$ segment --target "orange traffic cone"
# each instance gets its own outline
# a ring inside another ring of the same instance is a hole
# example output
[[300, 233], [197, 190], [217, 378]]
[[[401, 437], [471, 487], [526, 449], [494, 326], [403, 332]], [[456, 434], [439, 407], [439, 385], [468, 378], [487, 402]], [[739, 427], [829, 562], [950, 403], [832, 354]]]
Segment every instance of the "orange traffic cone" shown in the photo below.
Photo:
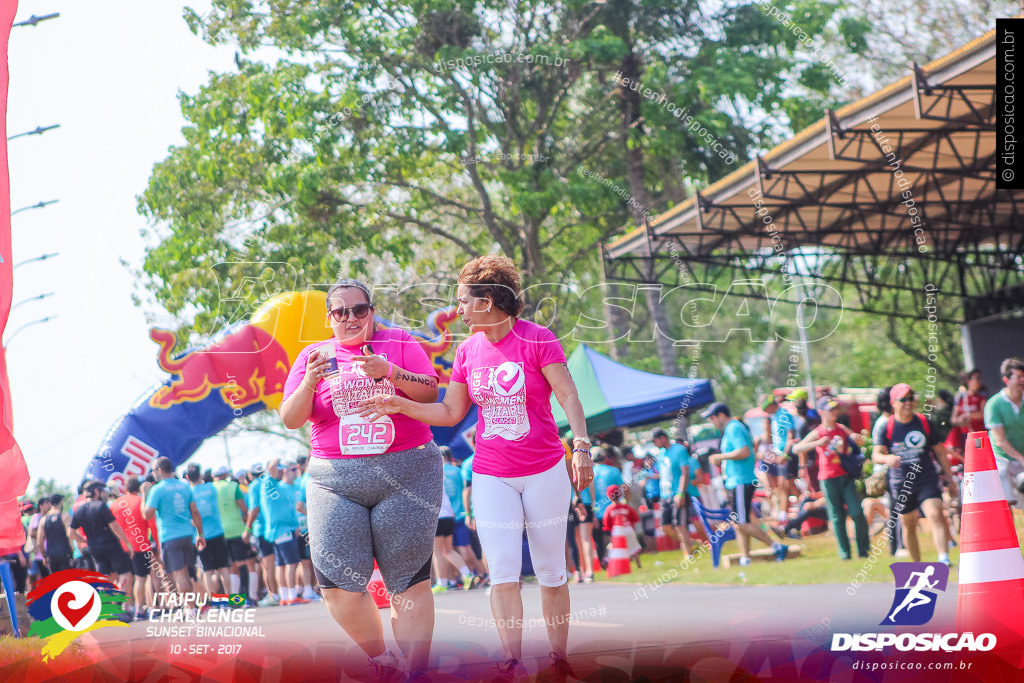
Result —
[[962, 633], [973, 632], [976, 638], [983, 633], [993, 633], [997, 640], [994, 652], [1019, 667], [1024, 643], [1024, 560], [1000, 479], [987, 431], [972, 432], [967, 439], [962, 499], [959, 581], [957, 611], [957, 628]]
[[367, 587], [378, 609], [389, 608], [391, 604], [390, 596], [382, 579], [383, 578], [375, 559], [374, 564], [374, 569]]
[[630, 560], [630, 553], [627, 538], [627, 526], [619, 523], [615, 523], [612, 530], [612, 546], [609, 550], [607, 559], [608, 563], [606, 574], [607, 579], [616, 576], [631, 573]]

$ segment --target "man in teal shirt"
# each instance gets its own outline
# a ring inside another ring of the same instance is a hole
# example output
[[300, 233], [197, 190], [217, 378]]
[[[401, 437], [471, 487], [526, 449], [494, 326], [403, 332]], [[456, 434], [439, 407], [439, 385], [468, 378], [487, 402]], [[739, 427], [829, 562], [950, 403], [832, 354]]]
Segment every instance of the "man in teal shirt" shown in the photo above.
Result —
[[251, 468], [247, 499], [248, 509], [247, 526], [246, 531], [243, 535], [243, 540], [248, 540], [250, 536], [255, 539], [259, 559], [268, 593], [257, 605], [261, 606], [275, 606], [280, 604], [278, 584], [275, 575], [275, 563], [274, 544], [266, 538], [266, 513], [261, 507], [261, 494], [264, 481], [269, 478], [262, 464], [258, 463]]
[[[229, 592], [230, 582], [230, 574], [229, 570], [230, 560], [220, 515], [217, 491], [213, 483], [204, 483], [200, 466], [196, 463], [191, 463], [186, 470], [186, 478], [190, 483], [193, 497], [201, 517], [206, 538], [206, 546], [199, 554], [207, 590], [213, 593], [225, 594]], [[218, 591], [218, 576], [220, 581]]]
[[260, 494], [260, 509], [266, 512], [265, 536], [274, 546], [274, 554], [276, 565], [276, 578], [280, 591], [281, 605], [305, 604], [310, 601], [301, 596], [297, 584], [297, 568], [300, 562], [297, 538], [298, 528], [297, 490], [294, 484], [298, 474], [298, 465], [287, 461], [279, 467], [279, 462], [276, 458], [269, 463], [268, 472], [270, 476], [263, 479]]
[[988, 429], [997, 467], [1007, 501], [1012, 506], [1016, 505], [1020, 509], [1024, 509], [1024, 496], [1018, 488], [1017, 479], [1024, 470], [1024, 412], [1021, 408], [1024, 400], [1024, 360], [1009, 357], [1001, 363], [1000, 371], [1004, 387], [1001, 391], [986, 402], [984, 409], [985, 424]]
[[607, 494], [608, 487], [614, 485], [622, 487], [623, 483], [622, 475], [615, 450], [609, 446], [600, 450], [593, 456], [594, 488], [595, 501], [594, 506], [595, 520], [593, 531], [598, 557], [602, 567], [607, 570], [607, 546], [605, 534], [603, 527], [603, 517], [607, 508], [612, 503]]
[[690, 496], [697, 494], [694, 486], [690, 492], [691, 484], [684, 489], [683, 484], [692, 481], [692, 473], [689, 466], [690, 458], [688, 451], [681, 442], [672, 443], [664, 429], [656, 429], [652, 436], [652, 441], [660, 450], [658, 465], [660, 477], [661, 519], [662, 527], [666, 535], [682, 547], [687, 558], [692, 554], [692, 539], [688, 533]]
[[300, 562], [296, 586], [301, 587], [301, 598], [313, 602], [318, 602], [322, 600], [313, 588], [315, 580], [310, 551], [306, 502], [307, 488], [309, 480], [308, 472], [302, 472], [306, 464], [304, 456], [300, 456], [297, 464], [289, 465], [298, 475], [293, 484], [298, 515], [298, 531], [297, 540]]
[[249, 514], [245, 495], [241, 490], [239, 483], [230, 479], [230, 470], [225, 466], [221, 466], [214, 473], [214, 485], [218, 498], [218, 506], [231, 565], [230, 570], [230, 593], [236, 594], [241, 591], [240, 569], [243, 565], [247, 568], [248, 598], [250, 604], [255, 605], [259, 579], [256, 567], [256, 553], [247, 541], [243, 539], [246, 529], [246, 518]]
[[[156, 518], [164, 568], [172, 574], [176, 588], [179, 593], [191, 592], [194, 588], [187, 569], [195, 564], [195, 553], [206, 548], [202, 520], [189, 486], [174, 476], [174, 467], [168, 457], [159, 457], [154, 461], [153, 470], [157, 483], [146, 492], [142, 510], [144, 519]], [[197, 533], [193, 542], [193, 525]]]
[[710, 456], [710, 463], [721, 466], [725, 486], [733, 513], [731, 520], [736, 532], [741, 554], [740, 566], [750, 565], [749, 550], [751, 536], [773, 548], [777, 561], [784, 561], [788, 552], [788, 546], [773, 542], [752, 516], [752, 502], [757, 480], [755, 471], [756, 459], [753, 440], [748, 429], [740, 420], [731, 418], [731, 412], [724, 403], [715, 402], [700, 415], [709, 421], [723, 433], [719, 453]]

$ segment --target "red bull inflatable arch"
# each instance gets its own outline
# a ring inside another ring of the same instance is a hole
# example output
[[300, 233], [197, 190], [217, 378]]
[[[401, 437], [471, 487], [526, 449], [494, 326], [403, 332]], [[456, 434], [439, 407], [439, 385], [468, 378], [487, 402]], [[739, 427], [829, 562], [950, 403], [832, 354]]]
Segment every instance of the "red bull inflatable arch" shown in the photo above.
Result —
[[[149, 337], [159, 345], [158, 364], [170, 377], [141, 397], [111, 428], [86, 468], [85, 477], [122, 485], [128, 475], [145, 476], [156, 457], [167, 456], [176, 467], [186, 462], [205, 440], [217, 434], [235, 419], [279, 407], [290, 366], [304, 346], [333, 337], [325, 312], [325, 293], [316, 291], [279, 293], [260, 306], [250, 318], [226, 328], [207, 344], [173, 355], [177, 336], [170, 330], [152, 329]], [[449, 326], [457, 319], [454, 306], [433, 311], [426, 320], [430, 334], [415, 333], [438, 371], [440, 386], [445, 387], [450, 376], [450, 363], [441, 357], [453, 344]], [[460, 444], [459, 434], [476, 420], [473, 410], [462, 425], [434, 432], [437, 442]], [[376, 322], [387, 327], [393, 323], [378, 316]]]

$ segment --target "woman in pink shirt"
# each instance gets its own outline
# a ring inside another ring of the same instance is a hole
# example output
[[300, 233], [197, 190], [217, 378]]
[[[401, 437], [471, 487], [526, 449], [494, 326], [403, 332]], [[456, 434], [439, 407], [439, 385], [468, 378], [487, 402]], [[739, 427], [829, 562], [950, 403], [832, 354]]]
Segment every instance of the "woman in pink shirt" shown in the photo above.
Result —
[[[365, 417], [402, 414], [435, 425], [453, 425], [462, 420], [472, 404], [478, 405], [478, 423], [473, 471], [472, 505], [482, 548], [487, 558], [492, 588], [491, 605], [507, 660], [497, 667], [505, 677], [520, 678], [527, 675], [521, 663], [523, 608], [519, 585], [522, 557], [522, 530], [525, 523], [533, 565], [539, 581], [555, 676], [571, 673], [566, 657], [570, 607], [565, 558], [567, 511], [574, 491], [589, 486], [593, 477], [584, 413], [560, 343], [548, 329], [519, 318], [522, 308], [520, 277], [511, 259], [485, 255], [466, 264], [459, 275], [457, 312], [473, 333], [457, 350], [450, 380], [443, 402], [428, 405], [395, 396], [375, 397], [363, 401]], [[550, 405], [552, 392], [566, 413], [574, 435], [571, 481], [563, 462], [564, 453]]]
[[406, 666], [385, 646], [379, 611], [367, 589], [376, 558], [386, 589], [392, 594], [394, 634], [412, 672], [425, 671], [432, 637], [434, 613], [429, 579], [433, 542], [443, 489], [442, 458], [427, 424], [401, 414], [366, 421], [357, 414], [359, 401], [381, 392], [411, 401], [434, 402], [438, 396], [436, 372], [420, 344], [405, 330], [377, 328], [369, 289], [359, 281], [341, 279], [328, 290], [327, 306], [334, 338], [305, 347], [299, 354], [289, 373], [279, 411], [287, 428], [296, 429], [312, 421], [311, 454], [306, 502], [311, 561], [330, 614], [368, 656], [374, 677], [383, 679]]

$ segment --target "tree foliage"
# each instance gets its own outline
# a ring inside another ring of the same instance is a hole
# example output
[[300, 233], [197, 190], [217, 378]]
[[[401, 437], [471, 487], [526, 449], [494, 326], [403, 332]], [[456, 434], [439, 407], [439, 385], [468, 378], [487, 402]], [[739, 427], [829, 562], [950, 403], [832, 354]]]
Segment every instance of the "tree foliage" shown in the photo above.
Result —
[[[831, 86], [827, 82], [797, 102], [787, 95], [787, 78], [821, 69], [819, 65], [794, 58], [795, 37], [754, 4], [713, 6], [689, 0], [582, 2], [379, 2], [214, 0], [210, 14], [185, 11], [190, 28], [210, 43], [237, 45], [237, 72], [216, 74], [195, 94], [181, 94], [185, 142], [155, 166], [139, 209], [151, 222], [149, 250], [140, 275], [144, 285], [185, 328], [212, 331], [234, 317], [238, 301], [253, 306], [267, 293], [331, 282], [340, 269], [368, 276], [370, 259], [388, 255], [397, 267], [450, 275], [466, 258], [497, 251], [516, 259], [529, 283], [557, 282], [586, 287], [599, 281], [597, 245], [625, 224], [639, 187], [627, 179], [628, 148], [642, 146], [642, 205], [654, 214], [684, 199], [689, 185], [712, 181], [732, 170], [688, 116], [740, 162], [784, 133], [773, 121], [777, 112], [819, 112]], [[628, 61], [645, 90], [631, 119], [645, 134], [634, 139], [621, 123], [621, 99], [632, 90], [617, 75]], [[825, 24], [835, 8], [820, 2], [807, 15], [812, 30]], [[257, 60], [271, 49], [273, 61]]]

